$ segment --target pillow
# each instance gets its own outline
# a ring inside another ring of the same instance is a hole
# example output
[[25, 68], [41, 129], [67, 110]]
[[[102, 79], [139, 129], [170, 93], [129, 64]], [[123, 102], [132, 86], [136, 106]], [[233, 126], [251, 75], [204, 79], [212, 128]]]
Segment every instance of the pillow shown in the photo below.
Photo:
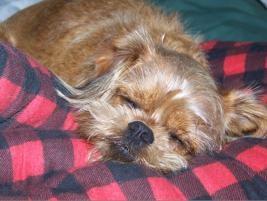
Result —
[[[0, 50], [0, 199], [30, 200], [117, 200], [163, 200], [222, 199], [226, 200], [233, 199], [267, 199], [267, 140], [248, 138], [238, 140], [224, 147], [222, 151], [196, 157], [192, 161], [188, 169], [165, 175], [150, 169], [133, 164], [123, 164], [111, 161], [86, 164], [87, 153], [91, 145], [73, 133], [77, 127], [74, 121], [72, 110], [64, 100], [57, 96], [54, 88], [67, 92], [50, 72], [28, 56], [5, 44], [0, 44]], [[247, 85], [252, 81], [263, 87], [264, 95], [266, 93], [267, 43], [212, 42], [203, 43], [211, 63], [211, 67], [220, 84], [230, 87], [240, 85]], [[261, 96], [266, 101], [266, 95]]]

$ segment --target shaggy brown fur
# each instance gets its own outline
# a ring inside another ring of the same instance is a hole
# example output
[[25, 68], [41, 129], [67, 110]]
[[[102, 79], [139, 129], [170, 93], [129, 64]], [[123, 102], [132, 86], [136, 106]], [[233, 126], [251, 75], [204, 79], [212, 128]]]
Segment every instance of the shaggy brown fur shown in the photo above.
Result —
[[227, 141], [246, 134], [257, 137], [265, 137], [267, 132], [267, 108], [257, 100], [253, 94], [248, 95], [241, 90], [235, 90], [224, 93], [219, 92], [211, 75], [204, 55], [199, 46], [197, 40], [186, 34], [176, 15], [170, 16], [164, 14], [156, 8], [140, 0], [45, 0], [18, 13], [0, 25], [0, 37], [4, 40], [32, 55], [66, 82], [65, 86], [73, 93], [73, 97], [63, 97], [78, 109], [77, 119], [80, 124], [79, 132], [93, 142], [103, 159], [116, 159], [122, 161], [141, 163], [163, 171], [176, 170], [182, 167], [186, 167], [188, 159], [194, 155], [219, 148]]

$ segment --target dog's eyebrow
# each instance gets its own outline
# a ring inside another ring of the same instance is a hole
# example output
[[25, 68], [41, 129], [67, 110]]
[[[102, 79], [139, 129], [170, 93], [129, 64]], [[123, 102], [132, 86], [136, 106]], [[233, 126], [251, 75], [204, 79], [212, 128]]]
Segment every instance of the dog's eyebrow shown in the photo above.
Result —
[[158, 103], [158, 107], [157, 108], [152, 114], [153, 118], [157, 121], [160, 121], [162, 117], [162, 115], [168, 107], [169, 104], [174, 102], [177, 101], [174, 97], [178, 95], [177, 94], [181, 93], [181, 90], [177, 89], [178, 90], [174, 90], [170, 91], [167, 93], [165, 95]]
[[181, 91], [175, 94], [172, 98], [174, 100], [180, 99], [188, 97], [190, 97], [190, 94], [188, 90], [181, 90]]

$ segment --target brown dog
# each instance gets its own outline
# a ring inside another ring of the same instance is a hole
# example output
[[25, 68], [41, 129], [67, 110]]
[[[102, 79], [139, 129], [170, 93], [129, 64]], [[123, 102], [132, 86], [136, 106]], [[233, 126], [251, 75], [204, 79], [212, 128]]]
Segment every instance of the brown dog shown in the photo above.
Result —
[[264, 137], [267, 133], [267, 108], [257, 100], [253, 94], [247, 94], [240, 90], [233, 90], [226, 93], [219, 92], [211, 75], [204, 55], [195, 39], [186, 34], [176, 16], [167, 16], [156, 8], [139, 0], [45, 0], [18, 13], [3, 23], [0, 28], [0, 37], [33, 56], [64, 80], [66, 86], [73, 93], [73, 97], [66, 98], [74, 107], [78, 108], [77, 119], [80, 124], [80, 133], [85, 136], [94, 143], [96, 148], [101, 154], [103, 159], [116, 159], [122, 161], [141, 163], [163, 171], [176, 170], [182, 167], [186, 167], [188, 159], [194, 155], [219, 148], [227, 141], [246, 134], [250, 134], [254, 137]]

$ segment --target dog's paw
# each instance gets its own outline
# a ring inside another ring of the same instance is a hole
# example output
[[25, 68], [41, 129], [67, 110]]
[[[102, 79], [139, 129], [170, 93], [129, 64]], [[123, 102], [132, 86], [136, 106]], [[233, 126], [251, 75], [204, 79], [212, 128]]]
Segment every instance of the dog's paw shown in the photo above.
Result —
[[267, 109], [265, 105], [257, 99], [256, 94], [250, 91], [238, 90], [233, 90], [228, 92], [223, 95], [224, 108], [225, 120], [225, 128], [226, 134], [230, 137], [236, 137], [249, 136], [254, 137], [263, 138], [267, 136]]

